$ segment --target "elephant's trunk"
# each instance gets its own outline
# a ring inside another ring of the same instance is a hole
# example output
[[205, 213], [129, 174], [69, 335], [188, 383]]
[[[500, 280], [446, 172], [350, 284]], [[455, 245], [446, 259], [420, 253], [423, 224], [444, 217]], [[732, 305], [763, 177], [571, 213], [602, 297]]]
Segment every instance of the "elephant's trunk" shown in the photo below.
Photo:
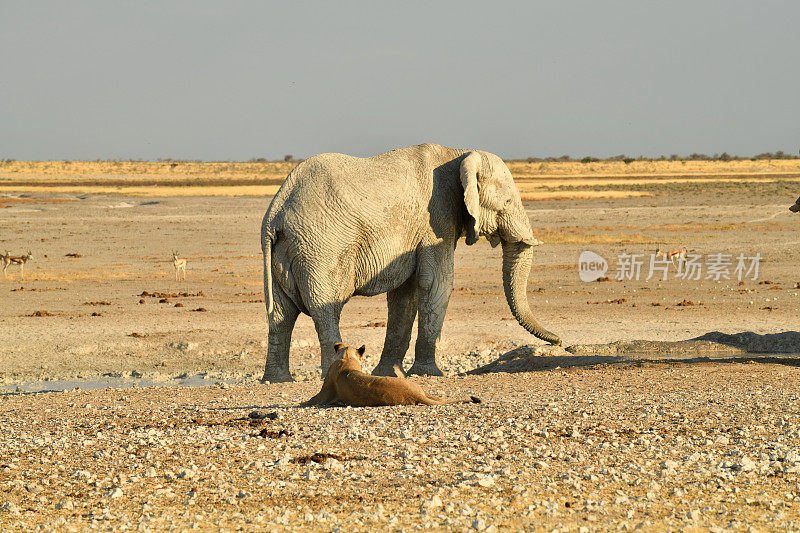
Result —
[[502, 241], [503, 259], [502, 269], [504, 290], [509, 307], [512, 313], [521, 326], [535, 336], [551, 344], [560, 345], [561, 341], [559, 337], [543, 328], [534, 318], [527, 299], [527, 287], [533, 254], [533, 247], [523, 242], [512, 242]]

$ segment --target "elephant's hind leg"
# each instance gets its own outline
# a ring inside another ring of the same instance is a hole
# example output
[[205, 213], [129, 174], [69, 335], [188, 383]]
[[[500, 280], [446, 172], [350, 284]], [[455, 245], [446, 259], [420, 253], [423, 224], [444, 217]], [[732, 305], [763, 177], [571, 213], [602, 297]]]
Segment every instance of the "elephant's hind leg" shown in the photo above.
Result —
[[320, 343], [321, 355], [321, 377], [326, 376], [329, 368], [332, 363], [337, 360], [336, 350], [333, 348], [334, 344], [342, 341], [339, 326], [340, 315], [343, 307], [343, 303], [332, 302], [310, 309], [309, 311], [314, 322]]
[[289, 354], [292, 330], [299, 314], [299, 309], [278, 284], [273, 282], [273, 296], [274, 302], [273, 311], [269, 319], [268, 349], [264, 373], [261, 382], [284, 382], [293, 381], [289, 369]]
[[373, 375], [386, 376], [395, 376], [395, 364], [402, 369], [402, 363], [409, 346], [414, 320], [417, 314], [417, 283], [416, 276], [412, 276], [399, 287], [387, 293], [388, 314], [386, 335], [383, 349], [379, 363], [372, 372]]

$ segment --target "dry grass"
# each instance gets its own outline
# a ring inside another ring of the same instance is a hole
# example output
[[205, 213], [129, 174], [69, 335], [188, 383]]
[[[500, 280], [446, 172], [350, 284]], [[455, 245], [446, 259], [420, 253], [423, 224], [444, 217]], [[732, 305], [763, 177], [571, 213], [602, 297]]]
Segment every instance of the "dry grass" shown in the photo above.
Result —
[[22, 186], [0, 185], [0, 193], [25, 192], [40, 192], [44, 190], [55, 193], [90, 194], [120, 194], [141, 197], [169, 197], [192, 196], [273, 196], [277, 191], [280, 185], [266, 185], [194, 186], [140, 186], [136, 185], [128, 186], [70, 185], [49, 185], [45, 186], [27, 185]]
[[[46, 187], [49, 192], [75, 193], [122, 194], [141, 196], [215, 196], [272, 195], [296, 163], [279, 161], [262, 163], [238, 162], [121, 162], [9, 161], [0, 163], [0, 192], [37, 192]], [[635, 161], [628, 164], [618, 161], [590, 163], [570, 162], [539, 162], [508, 161], [509, 167], [525, 200], [542, 200], [588, 198], [614, 198], [651, 196], [653, 189], [668, 186], [740, 186], [744, 184], [800, 183], [800, 160], [723, 161]]]
[[647, 244], [656, 244], [660, 242], [656, 237], [641, 234], [587, 234], [581, 235], [553, 233], [543, 233], [537, 231], [535, 236], [547, 244]]
[[535, 236], [547, 244], [651, 244], [660, 242], [656, 237], [637, 232], [627, 232], [613, 231], [609, 228], [582, 227], [576, 226], [553, 227], [549, 226], [535, 230]]
[[600, 191], [590, 190], [571, 191], [539, 191], [533, 192], [521, 191], [521, 196], [523, 201], [537, 201], [554, 200], [577, 199], [616, 198], [649, 197], [655, 196], [652, 193], [640, 191], [620, 190], [604, 190]]
[[0, 183], [38, 182], [47, 183], [57, 182], [67, 184], [78, 181], [88, 185], [104, 185], [111, 180], [129, 182], [131, 186], [138, 182], [189, 183], [206, 180], [248, 182], [282, 181], [297, 162], [245, 163], [241, 162], [225, 163], [214, 162], [202, 163], [132, 162], [94, 162], [78, 161], [74, 162], [54, 161], [13, 161], [0, 163]]
[[515, 176], [515, 181], [521, 191], [535, 190], [545, 188], [582, 187], [588, 188], [638, 186], [661, 186], [675, 184], [759, 184], [779, 182], [786, 182], [795, 183], [800, 182], [800, 175], [789, 174], [785, 175], [771, 174], [767, 176], [752, 175], [744, 177], [740, 175], [732, 177], [719, 176], [709, 177], [684, 176], [680, 177], [641, 177], [613, 178], [601, 177], [588, 179], [578, 177], [567, 179], [559, 178], [535, 177], [521, 178]]
[[534, 178], [538, 179], [552, 177], [573, 177], [586, 176], [607, 178], [633, 176], [691, 176], [714, 175], [800, 174], [800, 159], [790, 160], [748, 160], [723, 162], [719, 161], [634, 161], [628, 164], [621, 161], [606, 161], [589, 163], [571, 162], [543, 162], [507, 161], [509, 168], [516, 179]]

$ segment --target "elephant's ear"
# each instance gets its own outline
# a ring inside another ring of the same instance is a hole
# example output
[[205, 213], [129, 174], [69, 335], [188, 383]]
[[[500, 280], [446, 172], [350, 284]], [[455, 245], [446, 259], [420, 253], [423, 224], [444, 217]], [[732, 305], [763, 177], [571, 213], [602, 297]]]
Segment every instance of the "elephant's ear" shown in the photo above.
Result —
[[469, 152], [462, 161], [460, 168], [460, 178], [464, 193], [464, 202], [469, 216], [466, 222], [466, 244], [471, 245], [478, 241], [479, 235], [479, 223], [478, 219], [479, 211], [479, 198], [477, 182], [477, 174], [478, 168], [481, 163], [481, 156], [476, 152]]

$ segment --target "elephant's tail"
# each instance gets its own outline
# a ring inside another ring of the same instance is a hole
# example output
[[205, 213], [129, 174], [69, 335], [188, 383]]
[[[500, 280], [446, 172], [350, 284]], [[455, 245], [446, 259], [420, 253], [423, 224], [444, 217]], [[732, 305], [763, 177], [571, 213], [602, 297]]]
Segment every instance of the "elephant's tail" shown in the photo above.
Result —
[[265, 300], [268, 316], [271, 315], [274, 307], [273, 300], [272, 274], [271, 261], [271, 249], [272, 239], [269, 234], [264, 234], [262, 237], [262, 248], [264, 272], [264, 290]]

